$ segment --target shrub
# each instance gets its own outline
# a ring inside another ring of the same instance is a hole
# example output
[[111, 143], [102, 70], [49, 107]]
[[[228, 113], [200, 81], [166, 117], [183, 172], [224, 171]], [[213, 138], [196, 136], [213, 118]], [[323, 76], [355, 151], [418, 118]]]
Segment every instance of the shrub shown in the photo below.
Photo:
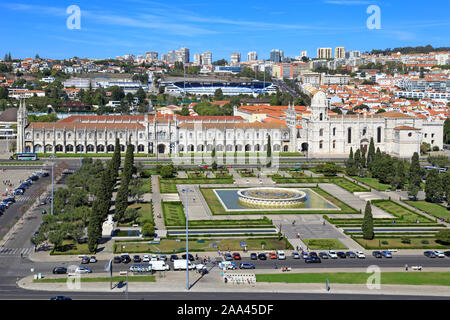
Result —
[[422, 240], [421, 243], [424, 244], [429, 244], [429, 241], [427, 240]]
[[383, 245], [387, 245], [390, 243], [388, 241], [384, 240], [381, 242]]
[[411, 242], [410, 238], [406, 237], [402, 237], [401, 240], [402, 243], [406, 244], [410, 244]]

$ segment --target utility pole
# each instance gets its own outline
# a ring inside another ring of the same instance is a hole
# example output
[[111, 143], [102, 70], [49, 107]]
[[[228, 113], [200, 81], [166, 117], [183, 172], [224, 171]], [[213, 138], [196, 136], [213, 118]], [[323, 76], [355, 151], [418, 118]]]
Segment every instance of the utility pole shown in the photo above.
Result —
[[53, 209], [54, 205], [53, 207], [54, 199], [54, 155], [53, 153], [52, 164], [52, 181], [51, 198], [51, 214], [53, 217]]
[[188, 193], [190, 189], [187, 188], [186, 191], [186, 290], [189, 290], [189, 256], [188, 229]]

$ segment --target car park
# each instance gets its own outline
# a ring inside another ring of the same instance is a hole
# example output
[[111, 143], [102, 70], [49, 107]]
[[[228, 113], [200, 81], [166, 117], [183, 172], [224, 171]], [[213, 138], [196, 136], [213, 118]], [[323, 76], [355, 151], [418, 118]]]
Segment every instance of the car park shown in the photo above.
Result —
[[388, 258], [392, 258], [392, 255], [390, 251], [386, 250], [381, 252], [383, 256], [383, 257]]
[[142, 260], [139, 255], [134, 255], [133, 258], [133, 262], [137, 263], [142, 261]]
[[240, 263], [239, 268], [242, 269], [255, 269], [255, 265], [250, 263]]
[[445, 256], [443, 252], [441, 251], [433, 251], [433, 252], [436, 256], [436, 257], [440, 258], [444, 258]]
[[97, 261], [96, 257], [95, 256], [91, 256], [89, 260], [89, 263], [96, 263]]
[[346, 254], [343, 252], [338, 252], [336, 253], [339, 258], [344, 259], [346, 258]]
[[67, 268], [63, 267], [55, 267], [53, 270], [53, 274], [67, 274]]
[[121, 263], [122, 261], [121, 257], [120, 256], [116, 256], [113, 258], [113, 262], [116, 263]]
[[325, 252], [320, 252], [319, 255], [320, 258], [323, 259], [328, 259], [329, 257], [327, 253]]
[[292, 252], [292, 258], [295, 259], [300, 259], [300, 254], [297, 252]]
[[258, 255], [258, 259], [261, 260], [267, 260], [267, 257], [265, 253], [261, 253], [259, 254]]
[[329, 249], [328, 254], [331, 259], [337, 259], [338, 257], [335, 251], [334, 250], [330, 250]]
[[279, 250], [278, 249], [277, 254], [278, 260], [285, 260], [286, 258], [286, 256], [284, 252], [285, 251]]
[[255, 253], [251, 253], [250, 255], [250, 259], [253, 260], [257, 260], [258, 258], [257, 254]]
[[309, 257], [305, 259], [305, 263], [321, 263], [321, 259], [320, 258], [316, 256], [314, 256], [310, 257], [312, 256]]
[[233, 252], [233, 259], [236, 260], [241, 260], [241, 257], [239, 253], [235, 252], [234, 254]]
[[382, 258], [383, 255], [382, 254], [380, 251], [373, 251], [372, 254], [375, 258]]
[[350, 258], [356, 258], [356, 254], [355, 253], [351, 251], [347, 251], [346, 254], [347, 257]]
[[176, 254], [172, 254], [170, 257], [170, 261], [172, 262], [176, 260], [178, 260], [178, 256]]

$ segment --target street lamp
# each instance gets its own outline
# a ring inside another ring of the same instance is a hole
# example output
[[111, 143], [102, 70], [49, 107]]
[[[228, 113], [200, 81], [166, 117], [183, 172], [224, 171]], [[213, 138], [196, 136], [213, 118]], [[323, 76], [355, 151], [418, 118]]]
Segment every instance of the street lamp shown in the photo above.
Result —
[[52, 181], [51, 198], [51, 215], [53, 215], [53, 211], [54, 189], [54, 157], [55, 157], [54, 153], [54, 149], [53, 147], [53, 151], [52, 166]]
[[188, 192], [191, 191], [187, 188], [185, 189], [183, 189], [182, 192], [185, 193], [186, 197], [185, 205], [186, 211], [185, 209], [186, 223], [186, 290], [189, 290], [189, 252], [188, 233]]

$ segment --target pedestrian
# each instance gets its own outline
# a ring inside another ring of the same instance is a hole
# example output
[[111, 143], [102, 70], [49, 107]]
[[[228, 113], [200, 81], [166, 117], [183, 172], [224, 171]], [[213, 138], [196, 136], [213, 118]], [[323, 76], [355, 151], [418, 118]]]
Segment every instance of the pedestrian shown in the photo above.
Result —
[[405, 268], [406, 273], [408, 270], [408, 265], [406, 263]]

